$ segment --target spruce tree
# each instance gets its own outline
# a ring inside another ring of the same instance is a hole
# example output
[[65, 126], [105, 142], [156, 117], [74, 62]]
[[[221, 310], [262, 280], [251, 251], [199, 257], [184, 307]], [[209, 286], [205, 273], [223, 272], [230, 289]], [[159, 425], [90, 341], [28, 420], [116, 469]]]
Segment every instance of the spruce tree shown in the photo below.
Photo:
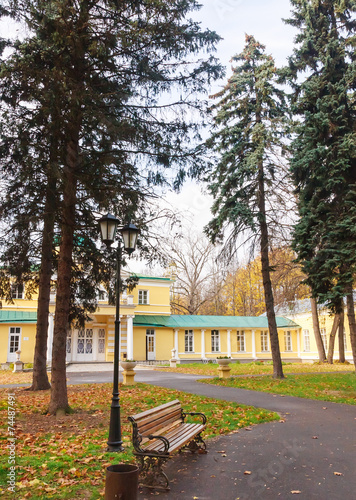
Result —
[[207, 142], [207, 146], [215, 151], [217, 156], [216, 164], [209, 173], [209, 188], [215, 199], [212, 209], [214, 217], [207, 226], [207, 231], [213, 242], [222, 237], [226, 230], [230, 232], [226, 243], [231, 252], [240, 233], [247, 230], [259, 236], [264, 291], [274, 371], [273, 376], [282, 379], [283, 375], [270, 274], [269, 252], [271, 243], [268, 226], [269, 222], [267, 204], [278, 197], [278, 184], [283, 176], [279, 173], [276, 160], [283, 148], [282, 137], [284, 129], [285, 103], [284, 93], [276, 86], [276, 70], [273, 58], [265, 53], [265, 47], [256, 41], [254, 37], [247, 35], [244, 50], [231, 59], [237, 64], [233, 69], [233, 73], [224, 89], [212, 97], [220, 99], [212, 108], [216, 130]]
[[[296, 136], [292, 146], [291, 169], [298, 196], [300, 219], [295, 229], [294, 246], [314, 295], [321, 302], [327, 302], [336, 313], [341, 313], [344, 295], [348, 295], [348, 310], [353, 357], [356, 362], [356, 338], [354, 310], [349, 304], [352, 299], [352, 289], [356, 268], [356, 227], [355, 92], [356, 80], [354, 48], [356, 23], [355, 19], [356, 3], [351, 0], [291, 0], [294, 15], [287, 22], [300, 30], [296, 38], [297, 45], [289, 62], [288, 72], [293, 89], [292, 101], [293, 112], [300, 117], [296, 126]], [[306, 78], [300, 79], [305, 72]]]
[[[140, 209], [146, 192], [144, 182], [152, 185], [166, 182], [166, 172], [171, 176], [170, 168], [176, 167], [176, 185], [183, 180], [190, 156], [187, 144], [198, 132], [197, 125], [183, 114], [185, 110], [200, 110], [199, 96], [211, 79], [221, 76], [221, 67], [213, 58], [193, 60], [200, 50], [212, 51], [219, 37], [209, 30], [201, 31], [198, 24], [187, 18], [188, 13], [199, 8], [195, 0], [174, 1], [116, 2], [108, 0], [79, 2], [67, 0], [42, 1], [18, 0], [10, 2], [18, 19], [28, 25], [31, 35], [14, 46], [15, 53], [8, 59], [8, 74], [17, 80], [15, 89], [10, 78], [6, 81], [19, 100], [30, 102], [34, 130], [40, 129], [45, 145], [57, 144], [56, 157], [53, 162], [58, 165], [57, 191], [59, 196], [56, 216], [59, 238], [56, 306], [53, 347], [51, 413], [68, 406], [65, 372], [65, 339], [71, 315], [71, 298], [77, 277], [83, 261], [74, 262], [73, 254], [89, 260], [95, 253], [92, 244], [95, 212], [110, 210], [123, 220]], [[60, 109], [56, 132], [35, 120], [43, 113], [51, 124], [55, 109]], [[174, 88], [181, 92], [183, 98], [159, 101], [161, 94], [168, 95]], [[75, 244], [75, 238], [84, 238], [89, 248]], [[27, 74], [24, 67], [16, 59], [28, 60]], [[56, 83], [56, 93], [47, 83], [51, 81]], [[31, 146], [37, 151], [34, 140]]]

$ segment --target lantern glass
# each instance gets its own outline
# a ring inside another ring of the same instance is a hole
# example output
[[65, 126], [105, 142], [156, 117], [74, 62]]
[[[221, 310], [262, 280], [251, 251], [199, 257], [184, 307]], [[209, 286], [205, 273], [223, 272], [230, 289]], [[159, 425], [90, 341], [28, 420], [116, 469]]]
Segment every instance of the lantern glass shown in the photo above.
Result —
[[108, 213], [107, 215], [101, 218], [99, 222], [100, 224], [101, 236], [102, 240], [106, 245], [110, 245], [114, 242], [118, 223], [119, 221], [112, 215]]
[[120, 231], [123, 237], [125, 251], [129, 254], [130, 254], [135, 250], [139, 231], [135, 225], [130, 223], [126, 225], [125, 225]]

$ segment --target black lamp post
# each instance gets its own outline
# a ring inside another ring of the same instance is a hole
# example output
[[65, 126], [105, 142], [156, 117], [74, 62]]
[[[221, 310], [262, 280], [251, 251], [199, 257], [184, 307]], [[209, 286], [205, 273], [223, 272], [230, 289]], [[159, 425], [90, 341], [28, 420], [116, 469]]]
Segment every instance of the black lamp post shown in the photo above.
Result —
[[[121, 245], [122, 241], [118, 239], [117, 254], [116, 293], [115, 337], [114, 342], [114, 363], [113, 386], [110, 420], [108, 447], [108, 451], [115, 452], [119, 452], [123, 451], [122, 445], [119, 394], [119, 370], [120, 348], [120, 278], [122, 251], [124, 249], [129, 255], [134, 251], [136, 246], [138, 233], [139, 231], [135, 225], [130, 223], [119, 229], [124, 243], [123, 247]], [[114, 243], [119, 221], [112, 214], [108, 214], [99, 220], [102, 241], [109, 247]]]

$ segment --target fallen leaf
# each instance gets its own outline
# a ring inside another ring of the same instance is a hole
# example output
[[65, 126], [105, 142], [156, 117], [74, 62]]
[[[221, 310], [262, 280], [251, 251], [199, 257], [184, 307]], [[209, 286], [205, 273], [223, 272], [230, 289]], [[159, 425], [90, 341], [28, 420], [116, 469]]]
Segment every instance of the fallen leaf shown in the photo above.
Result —
[[343, 473], [338, 472], [334, 472], [334, 475], [339, 476], [343, 476]]
[[246, 475], [250, 475], [251, 473], [251, 471], [246, 471], [248, 470], [244, 471], [245, 476]]
[[313, 436], [312, 439], [318, 439], [318, 436]]
[[29, 482], [30, 487], [31, 486], [35, 486], [39, 484], [41, 482], [37, 479], [33, 479], [33, 480]]

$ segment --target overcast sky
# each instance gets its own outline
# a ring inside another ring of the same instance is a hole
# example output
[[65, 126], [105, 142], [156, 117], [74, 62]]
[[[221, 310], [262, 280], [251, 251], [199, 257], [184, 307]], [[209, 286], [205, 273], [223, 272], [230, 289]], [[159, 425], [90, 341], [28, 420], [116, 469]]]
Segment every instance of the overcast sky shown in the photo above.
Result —
[[[215, 83], [209, 93], [214, 93], [223, 85], [231, 74], [231, 65], [230, 61], [232, 56], [242, 51], [245, 41], [245, 34], [252, 35], [261, 43], [266, 45], [266, 51], [273, 56], [278, 66], [286, 64], [288, 56], [292, 53], [294, 39], [296, 32], [293, 28], [285, 24], [281, 19], [290, 17], [290, 0], [199, 0], [203, 7], [193, 17], [201, 22], [203, 27], [216, 31], [223, 39], [218, 45], [216, 55], [226, 67], [226, 77], [224, 81]], [[210, 219], [210, 210], [211, 198], [202, 194], [201, 187], [189, 180], [183, 187], [179, 195], [170, 192], [168, 198], [170, 204], [186, 214], [197, 228], [201, 229]]]

